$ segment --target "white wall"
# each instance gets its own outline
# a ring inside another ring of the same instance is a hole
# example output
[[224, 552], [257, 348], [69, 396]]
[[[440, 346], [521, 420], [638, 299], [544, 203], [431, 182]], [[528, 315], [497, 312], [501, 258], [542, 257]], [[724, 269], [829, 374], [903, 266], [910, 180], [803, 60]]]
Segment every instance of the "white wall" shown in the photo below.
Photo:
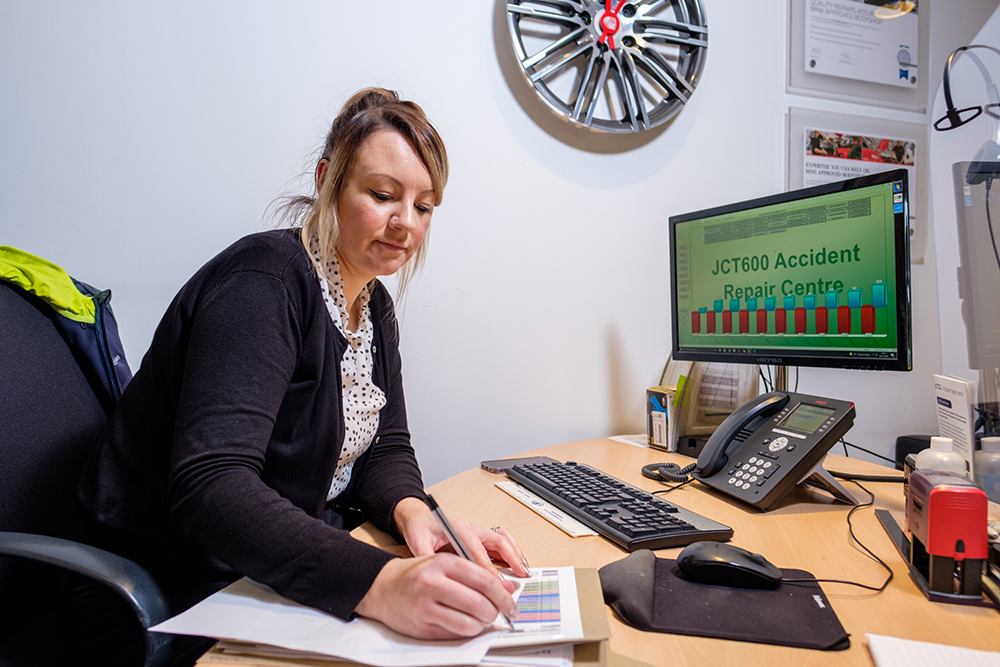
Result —
[[[931, 131], [930, 147], [935, 159], [931, 172], [932, 202], [935, 219], [935, 241], [938, 257], [938, 288], [941, 314], [942, 366], [943, 372], [978, 381], [978, 371], [970, 370], [967, 345], [956, 271], [960, 264], [959, 241], [952, 164], [962, 161], [972, 161], [985, 141], [999, 139], [1000, 122], [983, 113], [980, 118], [956, 129], [943, 132]], [[970, 59], [961, 57], [953, 65], [951, 80], [952, 99], [958, 109], [990, 102], [982, 74]], [[972, 39], [954, 46], [960, 46], [967, 43], [988, 45], [1000, 49], [1000, 12], [995, 12]], [[976, 54], [995, 79], [1000, 78], [1000, 57], [986, 50], [975, 50]], [[942, 85], [935, 96], [932, 116], [939, 119], [947, 109]]]
[[[673, 214], [778, 192], [784, 184], [785, 116], [789, 105], [922, 123], [927, 116], [785, 94], [786, 1], [706, 0], [710, 29], [709, 57], [703, 80], [689, 106], [664, 130], [617, 151], [606, 137], [582, 137], [549, 117], [509, 72], [502, 3], [465, 0], [348, 2], [69, 2], [0, 0], [0, 241], [52, 259], [86, 282], [112, 289], [130, 364], [137, 367], [161, 312], [192, 271], [234, 239], [267, 226], [263, 219], [268, 202], [296, 186], [295, 177], [308, 170], [328, 123], [349, 93], [369, 84], [391, 87], [422, 104], [448, 143], [453, 175], [442, 207], [434, 214], [428, 263], [402, 307], [404, 371], [411, 426], [428, 484], [488, 459], [558, 442], [643, 430], [643, 391], [657, 379], [669, 349], [667, 218]], [[897, 434], [935, 432], [929, 376], [941, 369], [933, 242], [925, 265], [913, 267], [915, 370], [910, 374], [803, 369], [799, 390], [854, 400], [859, 413], [850, 440], [887, 455]], [[962, 23], [924, 3], [937, 31], [962, 33]]]

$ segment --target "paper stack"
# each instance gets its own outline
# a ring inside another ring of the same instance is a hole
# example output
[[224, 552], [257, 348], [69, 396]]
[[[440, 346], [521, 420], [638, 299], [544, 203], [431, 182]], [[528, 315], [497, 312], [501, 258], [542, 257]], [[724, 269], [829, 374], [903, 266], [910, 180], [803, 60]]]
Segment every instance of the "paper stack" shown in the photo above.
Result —
[[514, 632], [490, 631], [469, 639], [445, 641], [423, 641], [400, 635], [380, 623], [362, 618], [347, 622], [282, 597], [269, 588], [246, 578], [239, 580], [186, 611], [150, 629], [157, 632], [211, 637], [221, 640], [198, 664], [263, 665], [326, 665], [358, 663], [382, 667], [400, 667], [472, 665], [489, 665], [499, 667], [569, 667], [573, 661], [573, 644], [607, 639], [605, 618], [603, 631], [585, 633], [574, 568], [534, 568], [530, 579], [513, 579], [522, 584], [516, 594], [519, 611]]

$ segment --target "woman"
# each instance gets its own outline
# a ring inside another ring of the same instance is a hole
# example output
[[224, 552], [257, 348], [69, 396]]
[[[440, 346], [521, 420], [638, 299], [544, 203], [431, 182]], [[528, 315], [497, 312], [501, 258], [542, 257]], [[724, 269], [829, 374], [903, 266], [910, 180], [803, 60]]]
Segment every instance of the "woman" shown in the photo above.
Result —
[[[179, 611], [244, 574], [288, 597], [346, 619], [356, 614], [382, 621], [401, 633], [426, 639], [476, 635], [501, 612], [516, 615], [511, 583], [498, 578], [489, 558], [506, 561], [519, 576], [527, 576], [527, 564], [515, 540], [504, 529], [489, 531], [456, 520], [456, 528], [475, 553], [476, 564], [439, 551], [448, 541], [423, 502], [423, 486], [406, 427], [396, 323], [391, 298], [375, 277], [403, 272], [403, 282], [421, 260], [425, 234], [448, 177], [445, 146], [418, 106], [382, 89], [369, 89], [352, 96], [332, 126], [316, 170], [316, 198], [294, 198], [287, 208], [296, 228], [254, 234], [238, 241], [199, 270], [173, 300], [83, 476], [80, 496], [89, 518], [88, 540], [140, 562], [155, 574]], [[405, 541], [416, 558], [400, 559], [349, 537], [356, 515]]]

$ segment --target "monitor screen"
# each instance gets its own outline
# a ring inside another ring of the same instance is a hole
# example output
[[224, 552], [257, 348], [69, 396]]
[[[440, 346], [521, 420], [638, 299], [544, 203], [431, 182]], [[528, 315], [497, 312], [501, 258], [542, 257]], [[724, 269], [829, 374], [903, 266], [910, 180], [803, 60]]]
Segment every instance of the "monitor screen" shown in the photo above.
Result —
[[671, 217], [672, 352], [674, 359], [883, 370], [911, 370], [907, 172], [899, 169]]

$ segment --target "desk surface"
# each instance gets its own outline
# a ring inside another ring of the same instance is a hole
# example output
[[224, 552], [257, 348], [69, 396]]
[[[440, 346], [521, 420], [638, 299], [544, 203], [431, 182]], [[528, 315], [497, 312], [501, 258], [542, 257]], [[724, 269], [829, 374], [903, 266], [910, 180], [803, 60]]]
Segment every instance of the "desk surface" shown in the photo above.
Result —
[[[873, 665], [864, 634], [871, 633], [1000, 652], [1000, 613], [993, 609], [929, 602], [911, 581], [906, 565], [869, 507], [856, 513], [853, 520], [857, 537], [891, 566], [896, 576], [888, 588], [878, 596], [854, 586], [821, 584], [851, 639], [851, 647], [846, 651], [824, 652], [731, 641], [636, 631], [623, 623], [606, 607], [612, 629], [611, 650], [652, 665]], [[665, 496], [672, 502], [733, 527], [732, 543], [763, 555], [780, 568], [805, 569], [819, 578], [850, 580], [877, 586], [884, 581], [886, 571], [851, 543], [846, 518], [849, 507], [821, 492], [798, 488], [766, 514], [729, 499], [695, 482]], [[440, 482], [429, 489], [442, 507], [482, 526], [503, 525], [515, 534], [531, 566], [572, 566], [597, 568], [625, 557], [628, 553], [599, 536], [571, 538], [493, 485], [507, 478], [475, 468]], [[550, 447], [525, 453], [587, 463], [648, 491], [663, 489], [661, 484], [641, 477], [640, 469], [645, 464], [672, 459], [684, 465], [692, 459], [606, 439], [595, 439]], [[890, 510], [901, 523], [904, 506], [901, 484], [864, 483], [876, 496], [876, 507]], [[885, 467], [830, 454], [825, 464], [828, 470], [890, 474]], [[354, 532], [358, 537], [399, 552], [392, 539], [367, 525]], [[659, 557], [676, 558], [681, 548], [657, 550]], [[868, 498], [853, 483], [844, 484], [858, 498]]]

